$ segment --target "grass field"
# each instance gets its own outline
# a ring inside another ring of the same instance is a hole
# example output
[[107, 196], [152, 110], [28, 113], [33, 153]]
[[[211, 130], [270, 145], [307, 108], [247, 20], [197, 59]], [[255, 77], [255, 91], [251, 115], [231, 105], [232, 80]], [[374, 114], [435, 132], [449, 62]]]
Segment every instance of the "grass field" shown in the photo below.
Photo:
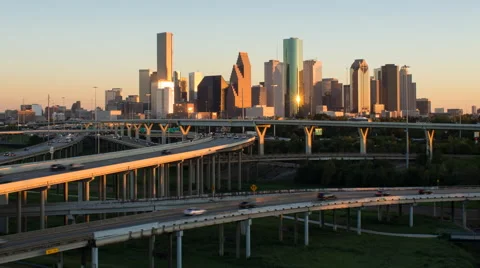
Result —
[[[245, 261], [244, 244], [244, 239], [242, 235], [242, 256], [239, 260], [235, 258], [235, 224], [225, 224], [225, 256], [218, 257], [218, 244], [217, 227], [208, 227], [184, 232], [183, 241], [183, 261], [184, 267], [209, 267], [213, 268], [228, 267], [276, 267], [280, 268], [327, 267], [461, 267], [476, 267], [477, 263], [473, 256], [461, 248], [445, 240], [439, 239], [422, 239], [380, 236], [363, 234], [359, 236], [353, 233], [342, 231], [335, 232], [328, 228], [319, 228], [314, 225], [310, 226], [310, 243], [308, 247], [303, 246], [303, 227], [299, 226], [299, 244], [295, 246], [293, 242], [293, 221], [284, 220], [284, 242], [278, 242], [278, 220], [274, 218], [253, 220], [251, 229], [252, 233], [252, 258]], [[103, 247], [99, 249], [99, 259], [101, 267], [147, 267], [148, 262], [147, 251], [148, 239], [142, 239], [120, 244]], [[157, 236], [156, 251], [156, 267], [167, 267], [167, 235]], [[65, 252], [65, 267], [78, 267], [80, 262], [80, 251]], [[55, 262], [56, 256], [46, 256], [28, 260], [29, 262], [51, 266]], [[175, 252], [175, 236], [173, 236], [173, 248]], [[12, 265], [8, 267], [24, 267], [19, 265]]]

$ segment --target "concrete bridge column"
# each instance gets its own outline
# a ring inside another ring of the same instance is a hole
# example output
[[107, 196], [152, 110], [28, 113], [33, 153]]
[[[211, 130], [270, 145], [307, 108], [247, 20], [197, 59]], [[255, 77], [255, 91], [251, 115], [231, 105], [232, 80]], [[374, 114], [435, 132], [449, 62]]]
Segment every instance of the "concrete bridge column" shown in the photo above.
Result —
[[155, 266], [155, 259], [154, 255], [155, 245], [155, 238], [156, 238], [154, 234], [152, 232], [152, 236], [149, 237], [149, 242], [148, 257], [149, 263], [148, 267], [150, 268], [154, 268]]
[[242, 187], [242, 150], [238, 151], [238, 191], [241, 191]]
[[425, 130], [426, 142], [426, 153], [428, 157], [429, 161], [431, 161], [433, 157], [433, 142], [435, 131], [436, 130]]
[[414, 206], [412, 205], [410, 205], [409, 210], [409, 227], [413, 227], [413, 220]]
[[182, 195], [181, 182], [181, 175], [182, 163], [180, 162], [176, 164], [177, 166], [177, 180], [176, 185], [177, 193], [177, 197], [180, 197]]
[[97, 268], [99, 267], [98, 254], [98, 247], [92, 247], [91, 250], [91, 267], [93, 268]]
[[215, 166], [216, 155], [212, 155], [211, 158], [211, 171], [212, 169], [211, 175], [212, 173], [211, 182], [211, 188], [212, 194], [215, 194], [216, 188], [216, 164]]
[[198, 186], [199, 187], [200, 195], [203, 195], [204, 187], [204, 159], [203, 156], [200, 160], [199, 180], [199, 182], [200, 182]]
[[247, 259], [250, 258], [251, 254], [251, 227], [252, 221], [253, 220], [249, 219], [245, 221], [244, 222], [245, 226], [246, 240], [246, 257]]
[[130, 199], [135, 200], [139, 199], [138, 198], [137, 178], [138, 174], [138, 169], [135, 169], [129, 173], [130, 177]]
[[462, 202], [462, 225], [465, 230], [467, 227], [467, 216], [466, 201]]
[[313, 133], [315, 128], [314, 126], [310, 126], [308, 127], [304, 127], [305, 137], [305, 152], [308, 156], [308, 154], [312, 154], [312, 147]]
[[211, 156], [206, 156], [205, 159], [205, 167], [203, 168], [207, 169], [205, 171], [206, 174], [204, 184], [205, 185], [207, 190], [211, 190]]
[[160, 164], [158, 173], [159, 171], [158, 178], [158, 191], [159, 197], [164, 197], [165, 195], [165, 164]]
[[229, 152], [228, 155], [227, 172], [228, 179], [227, 183], [227, 187], [228, 191], [231, 191], [231, 178], [232, 176], [231, 171], [231, 152]]
[[156, 167], [152, 167], [150, 172], [148, 173], [151, 175], [150, 182], [150, 198], [156, 198], [156, 175], [158, 166]]
[[134, 125], [135, 133], [135, 138], [138, 139], [139, 139], [140, 130], [141, 124], [134, 124], [133, 127]]
[[45, 229], [46, 225], [45, 206], [46, 202], [47, 192], [49, 187], [44, 187], [38, 190], [40, 190], [40, 229]]
[[[27, 204], [27, 191], [22, 191], [22, 204], [25, 205]], [[28, 228], [27, 227], [27, 216], [24, 216], [23, 219], [23, 231], [26, 232], [27, 232]]]
[[167, 163], [165, 167], [165, 196], [168, 197], [171, 195], [170, 190], [170, 164]]
[[218, 155], [218, 162], [217, 169], [218, 167], [217, 174], [217, 190], [220, 190], [221, 188], [221, 157], [222, 156]]
[[127, 130], [127, 135], [130, 139], [132, 136], [131, 134], [132, 124], [127, 124], [129, 123], [126, 124]]
[[308, 246], [309, 244], [309, 216], [310, 212], [305, 212], [304, 217], [304, 242], [305, 246]]
[[17, 197], [16, 204], [17, 212], [16, 210], [17, 216], [16, 214], [17, 228], [17, 233], [21, 233], [22, 229], [22, 192], [17, 192]]
[[191, 158], [189, 161], [189, 168], [188, 185], [188, 195], [191, 196], [192, 194], [192, 187], [194, 179], [194, 170], [193, 161]]
[[382, 208], [381, 206], [377, 206], [377, 219], [380, 223], [381, 222], [383, 217], [382, 212]]
[[166, 136], [169, 125], [170, 124], [164, 124], [166, 125], [160, 124], [159, 125], [159, 126], [162, 132], [162, 144], [166, 144], [167, 138], [167, 136]]
[[[65, 203], [68, 202], [69, 198], [69, 194], [68, 183], [64, 183], [63, 186], [63, 198]], [[65, 215], [64, 218], [64, 225], [68, 225], [68, 215]]]
[[125, 133], [125, 124], [121, 123], [120, 126], [120, 136], [123, 137]]
[[179, 127], [182, 134], [182, 141], [185, 141], [187, 138], [187, 136], [191, 128], [191, 126], [182, 126], [180, 125]]
[[224, 256], [224, 224], [219, 224], [219, 256]]
[[[94, 180], [94, 177], [90, 178], [92, 179], [88, 179], [83, 182], [84, 191], [83, 194], [84, 195], [83, 197], [84, 201], [89, 201], [90, 199], [90, 182]], [[86, 214], [85, 217], [85, 222], [89, 222], [90, 216], [91, 215]]]
[[357, 211], [357, 234], [360, 235], [361, 235], [361, 209], [360, 207]]
[[151, 131], [153, 124], [144, 124], [144, 126], [146, 130], [146, 140], [147, 142], [151, 142]]
[[264, 143], [265, 135], [268, 127], [269, 129], [270, 125], [259, 125], [254, 127], [257, 133], [258, 138], [259, 150], [259, 155], [264, 155]]
[[177, 264], [177, 268], [182, 268], [182, 241], [183, 231], [178, 231], [176, 232], [177, 242], [176, 244], [177, 248], [177, 253], [176, 258]]
[[119, 130], [119, 124], [113, 124], [114, 130], [114, 134], [116, 135], [120, 135]]
[[126, 201], [128, 197], [127, 196], [128, 191], [127, 190], [127, 184], [128, 176], [130, 172], [124, 172], [122, 175], [122, 193], [122, 201]]
[[196, 161], [194, 174], [195, 178], [195, 186], [197, 194], [198, 195], [200, 195], [200, 162], [200, 158], [197, 158]]
[[57, 258], [56, 268], [63, 268], [64, 263], [63, 252], [58, 252], [57, 254], [58, 260]]
[[369, 130], [369, 128], [358, 128], [358, 132], [360, 137], [360, 153], [362, 154], [366, 154], [367, 152], [367, 138]]
[[283, 215], [281, 215], [283, 214], [279, 215], [279, 230], [278, 228], [279, 236], [279, 241], [283, 241]]
[[332, 214], [332, 219], [333, 223], [332, 221], [333, 229], [335, 231], [337, 231], [336, 218], [336, 211], [337, 210], [333, 209]]

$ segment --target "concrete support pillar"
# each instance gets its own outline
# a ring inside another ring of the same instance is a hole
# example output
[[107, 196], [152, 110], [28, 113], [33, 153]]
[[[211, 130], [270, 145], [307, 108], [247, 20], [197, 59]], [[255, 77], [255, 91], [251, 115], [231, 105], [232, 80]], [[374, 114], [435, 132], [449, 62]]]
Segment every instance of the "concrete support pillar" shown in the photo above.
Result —
[[366, 154], [367, 152], [367, 138], [369, 130], [369, 128], [358, 128], [358, 132], [360, 137], [360, 153], [362, 154]]
[[17, 233], [21, 233], [22, 229], [22, 192], [17, 192], [16, 208], [17, 212], [16, 210], [17, 216], [16, 214]]
[[413, 207], [414, 209], [413, 205], [410, 205], [409, 210], [409, 227], [413, 227], [413, 214], [414, 210]]
[[182, 196], [182, 192], [183, 190], [181, 188], [181, 175], [182, 163], [180, 162], [178, 163], [177, 164], [177, 181], [176, 185], [177, 189], [177, 197], [178, 197]]
[[198, 185], [200, 193], [200, 195], [203, 195], [204, 187], [204, 160], [203, 156], [200, 160], [200, 162], [201, 162], [199, 166], [200, 166], [199, 174], [200, 184]]
[[[92, 180], [87, 180], [83, 182], [84, 188], [84, 198], [83, 196], [84, 201], [89, 201], [90, 199], [90, 181]], [[84, 217], [85, 217], [85, 222], [89, 222], [90, 217], [87, 213]], [[93, 181], [93, 178], [92, 179]]]
[[63, 252], [58, 252], [57, 255], [58, 258], [57, 259], [56, 268], [63, 268], [64, 263]]
[[357, 234], [360, 235], [361, 235], [361, 209], [358, 209], [357, 212]]
[[200, 177], [201, 174], [200, 173], [201, 168], [200, 163], [200, 158], [197, 158], [196, 163], [196, 170], [195, 174], [196, 184], [197, 195], [199, 195], [201, 194]]
[[351, 221], [350, 217], [351, 219], [350, 210], [352, 209], [348, 208], [346, 209], [347, 211], [346, 210], [347, 214], [346, 229], [348, 231], [350, 231], [351, 227]]
[[297, 245], [298, 239], [298, 215], [296, 212], [294, 215], [294, 244]]
[[462, 202], [462, 225], [465, 230], [467, 227], [467, 216], [466, 201]]
[[337, 231], [336, 218], [336, 212], [335, 208], [332, 212], [332, 219], [333, 223], [332, 221], [333, 229], [335, 231]]
[[181, 196], [184, 196], [184, 164], [182, 161], [180, 172], [180, 182]]
[[45, 188], [40, 190], [40, 229], [45, 229], [45, 209], [46, 197], [47, 189]]
[[212, 172], [211, 165], [211, 156], [206, 156], [205, 158], [206, 162], [205, 167], [206, 171], [206, 175], [205, 180], [206, 189], [211, 190], [211, 170]]
[[304, 217], [304, 242], [305, 246], [308, 246], [309, 244], [309, 216], [310, 212], [305, 212]]
[[451, 221], [454, 222], [455, 222], [455, 210], [454, 201], [451, 201]]
[[155, 235], [151, 234], [153, 235], [149, 237], [148, 257], [149, 263], [148, 267], [151, 268], [155, 268], [154, 254], [155, 246]]
[[165, 197], [165, 188], [166, 190], [165, 183], [165, 164], [161, 164], [159, 167], [159, 178], [158, 182], [159, 196], [161, 197]]
[[149, 173], [151, 175], [150, 180], [150, 198], [156, 198], [156, 182], [157, 168], [159, 167], [152, 167]]
[[219, 190], [221, 189], [221, 157], [222, 156], [218, 155], [217, 173], [217, 180], [216, 189]]
[[84, 193], [84, 189], [83, 182], [79, 181], [78, 183], [77, 181], [77, 200], [78, 202], [82, 202], [83, 200]]
[[241, 149], [238, 153], [238, 190], [241, 191], [242, 187], [242, 153]]
[[211, 158], [211, 175], [212, 173], [211, 180], [211, 190], [213, 195], [215, 194], [216, 188], [216, 170], [215, 166], [216, 160], [216, 155], [212, 155]]
[[122, 201], [126, 201], [127, 199], [127, 177], [129, 173], [130, 172], [126, 172], [122, 174]]
[[162, 132], [162, 144], [166, 144], [167, 136], [167, 132], [169, 125], [170, 124], [164, 124], [166, 125], [160, 124], [159, 125], [159, 126]]
[[433, 156], [433, 142], [435, 131], [436, 130], [425, 130], [426, 142], [426, 154], [430, 162], [432, 160]]
[[125, 126], [122, 122], [122, 124], [120, 124], [120, 136], [123, 137], [124, 135], [125, 130]]
[[194, 170], [193, 161], [191, 158], [189, 161], [189, 167], [188, 184], [188, 195], [191, 196], [192, 196], [193, 184], [195, 172]]
[[177, 262], [177, 268], [182, 268], [182, 241], [183, 231], [178, 231], [176, 232], [177, 240], [177, 244], [176, 242], [177, 250], [176, 260]]
[[314, 126], [310, 126], [308, 127], [304, 127], [305, 137], [305, 152], [307, 155], [312, 154], [312, 147], [313, 133], [315, 128]]
[[240, 254], [241, 236], [241, 223], [239, 220], [236, 225], [236, 258], [238, 259], [240, 258]]
[[220, 224], [218, 225], [219, 235], [219, 256], [224, 256], [224, 224]]
[[382, 213], [382, 208], [379, 204], [379, 206], [377, 206], [377, 219], [379, 222], [382, 221], [383, 216]]
[[92, 247], [91, 250], [91, 267], [93, 268], [97, 268], [99, 267], [98, 254], [98, 247]]
[[[22, 194], [22, 204], [25, 205], [27, 204], [27, 191], [23, 191]], [[23, 218], [23, 231], [26, 232], [28, 231], [27, 220], [27, 216], [26, 216], [24, 217]]]
[[134, 125], [135, 133], [135, 138], [138, 139], [139, 139], [140, 130], [141, 124], [134, 124], [133, 127]]
[[147, 142], [151, 142], [151, 131], [153, 124], [144, 124], [144, 125], [146, 132], [146, 140]]
[[232, 178], [231, 169], [231, 152], [229, 152], [228, 155], [228, 161], [227, 165], [228, 163], [227, 172], [227, 179], [228, 179], [227, 183], [227, 187], [228, 191], [231, 191], [231, 176]]
[[129, 171], [130, 183], [130, 199], [135, 200], [139, 199], [138, 198], [138, 191], [137, 182], [138, 170], [136, 169], [130, 172]]
[[251, 254], [251, 233], [250, 235], [251, 227], [251, 219], [247, 219], [249, 220], [244, 221], [246, 226], [245, 225], [246, 241], [246, 257], [247, 259], [250, 258]]
[[165, 164], [165, 196], [168, 197], [171, 195], [170, 190], [170, 164], [166, 163], [168, 164]]
[[437, 217], [436, 202], [434, 202], [433, 205], [433, 217], [436, 218]]
[[269, 129], [270, 125], [259, 125], [254, 127], [257, 133], [258, 142], [259, 146], [259, 151], [258, 149], [259, 155], [264, 155], [264, 143], [265, 135], [268, 127]]
[[279, 230], [278, 228], [279, 234], [279, 241], [283, 241], [283, 215], [279, 215]]
[[182, 141], [185, 141], [187, 138], [187, 136], [190, 130], [191, 126], [179, 126], [180, 130], [182, 134]]

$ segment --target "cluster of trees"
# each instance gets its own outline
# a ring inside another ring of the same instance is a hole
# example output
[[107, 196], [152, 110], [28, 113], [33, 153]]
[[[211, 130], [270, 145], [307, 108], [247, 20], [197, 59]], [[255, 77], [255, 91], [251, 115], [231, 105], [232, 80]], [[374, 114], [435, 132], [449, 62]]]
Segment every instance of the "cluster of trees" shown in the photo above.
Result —
[[480, 185], [480, 158], [458, 159], [446, 157], [437, 153], [431, 163], [427, 163], [425, 155], [419, 155], [415, 164], [408, 169], [404, 167], [396, 167], [394, 163], [380, 160], [372, 161], [336, 161], [332, 160], [323, 162], [308, 162], [300, 167], [295, 178], [295, 182], [299, 184], [306, 184], [315, 185], [319, 187], [385, 187], [408, 186], [467, 185]]

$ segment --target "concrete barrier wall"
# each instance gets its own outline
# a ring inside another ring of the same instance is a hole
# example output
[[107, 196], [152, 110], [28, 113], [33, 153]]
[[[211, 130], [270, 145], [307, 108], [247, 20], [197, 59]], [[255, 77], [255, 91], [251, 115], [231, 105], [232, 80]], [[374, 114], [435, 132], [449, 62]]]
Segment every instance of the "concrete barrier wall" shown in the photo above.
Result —
[[180, 148], [184, 146], [198, 144], [210, 141], [214, 138], [208, 137], [210, 138], [201, 139], [193, 141], [185, 141], [166, 145], [149, 147], [129, 150], [118, 152], [92, 155], [62, 159], [22, 164], [0, 167], [0, 174], [4, 175], [23, 172], [27, 172], [39, 169], [44, 169], [48, 168], [53, 164], [60, 164], [67, 165], [73, 163], [88, 163], [123, 157], [162, 151], [163, 150]]

